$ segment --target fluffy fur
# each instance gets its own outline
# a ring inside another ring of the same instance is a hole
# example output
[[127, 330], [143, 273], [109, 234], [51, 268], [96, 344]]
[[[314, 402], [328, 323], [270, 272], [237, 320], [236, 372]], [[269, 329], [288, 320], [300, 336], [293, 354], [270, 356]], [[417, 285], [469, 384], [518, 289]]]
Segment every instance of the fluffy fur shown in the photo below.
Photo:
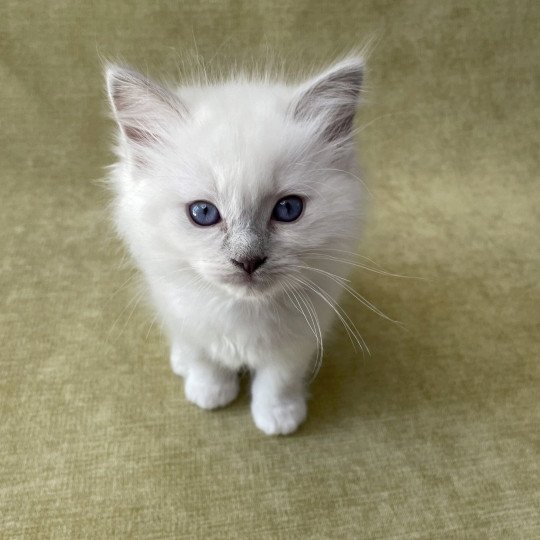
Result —
[[[352, 126], [360, 94], [364, 62], [355, 56], [335, 64], [326, 71], [298, 86], [239, 76], [218, 83], [169, 89], [126, 67], [108, 65], [106, 72], [108, 95], [119, 128], [118, 159], [111, 176], [115, 197], [116, 226], [145, 278], [155, 306], [170, 337], [172, 370], [185, 378], [185, 398], [203, 408], [212, 409], [226, 405], [238, 396], [238, 370], [248, 368], [253, 375], [251, 411], [255, 424], [266, 434], [286, 434], [294, 431], [306, 418], [306, 379], [322, 358], [322, 340], [332, 321], [340, 295], [349, 266], [338, 260], [337, 253], [355, 251], [360, 215], [361, 185], [356, 176]], [[270, 219], [277, 200], [293, 194], [302, 197], [305, 206], [301, 217], [290, 224]], [[208, 200], [218, 208], [223, 220], [210, 228], [193, 224], [187, 211], [190, 202]], [[268, 259], [251, 275], [231, 262], [256, 256]]]

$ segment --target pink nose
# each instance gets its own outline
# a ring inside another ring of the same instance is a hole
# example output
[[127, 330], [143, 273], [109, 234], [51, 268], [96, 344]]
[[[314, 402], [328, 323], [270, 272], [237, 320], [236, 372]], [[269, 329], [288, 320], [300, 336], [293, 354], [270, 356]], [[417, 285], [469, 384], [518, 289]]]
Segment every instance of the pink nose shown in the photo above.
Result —
[[251, 274], [267, 260], [267, 256], [263, 258], [257, 257], [255, 258], [239, 260], [231, 259], [232, 263], [237, 266], [243, 269], [246, 273]]

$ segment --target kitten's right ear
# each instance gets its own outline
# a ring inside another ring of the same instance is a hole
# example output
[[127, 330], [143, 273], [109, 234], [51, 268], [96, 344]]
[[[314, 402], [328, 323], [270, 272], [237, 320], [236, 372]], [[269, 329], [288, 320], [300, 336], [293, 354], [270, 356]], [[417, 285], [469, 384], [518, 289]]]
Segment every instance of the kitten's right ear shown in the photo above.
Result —
[[106, 80], [109, 99], [116, 119], [122, 131], [128, 140], [139, 145], [146, 146], [154, 142], [160, 142], [166, 134], [166, 126], [176, 119], [181, 120], [187, 116], [187, 110], [178, 97], [168, 90], [133, 70], [111, 64], [106, 67]]

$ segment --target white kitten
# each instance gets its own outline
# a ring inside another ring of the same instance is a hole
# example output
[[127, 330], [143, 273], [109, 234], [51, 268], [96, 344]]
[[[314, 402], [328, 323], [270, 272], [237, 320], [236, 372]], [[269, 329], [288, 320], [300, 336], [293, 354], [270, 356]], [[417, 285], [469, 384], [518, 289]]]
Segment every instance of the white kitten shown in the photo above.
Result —
[[115, 217], [118, 230], [145, 277], [155, 305], [164, 322], [171, 341], [171, 369], [185, 378], [186, 399], [205, 409], [222, 407], [236, 398], [239, 387], [237, 372], [246, 366], [253, 375], [251, 412], [256, 425], [266, 434], [286, 434], [294, 431], [306, 418], [306, 378], [322, 356], [322, 339], [331, 322], [348, 268], [331, 257], [355, 249], [360, 215], [361, 185], [352, 172], [355, 166], [352, 126], [360, 94], [363, 60], [350, 57], [298, 87], [240, 76], [217, 84], [168, 89], [129, 69], [110, 65], [106, 73], [109, 98], [119, 127], [118, 162], [113, 168], [112, 181], [115, 193]]

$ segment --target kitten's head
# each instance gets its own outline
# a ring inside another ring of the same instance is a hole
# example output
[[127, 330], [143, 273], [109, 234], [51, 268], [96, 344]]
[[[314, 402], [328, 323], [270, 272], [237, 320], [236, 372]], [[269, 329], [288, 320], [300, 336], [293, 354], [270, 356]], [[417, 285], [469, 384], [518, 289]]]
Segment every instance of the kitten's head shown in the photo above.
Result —
[[352, 249], [359, 215], [360, 183], [351, 171], [354, 166], [352, 127], [361, 88], [363, 65], [361, 60], [353, 58], [339, 63], [298, 87], [236, 78], [221, 84], [188, 87], [173, 91], [129, 69], [109, 65], [106, 76], [109, 97], [119, 128], [119, 161], [114, 174], [118, 227], [139, 263], [149, 272], [162, 273], [162, 278], [173, 282], [194, 271], [201, 282], [216, 286], [237, 297], [261, 298], [313, 276], [309, 267], [318, 256], [327, 255], [334, 249]]

